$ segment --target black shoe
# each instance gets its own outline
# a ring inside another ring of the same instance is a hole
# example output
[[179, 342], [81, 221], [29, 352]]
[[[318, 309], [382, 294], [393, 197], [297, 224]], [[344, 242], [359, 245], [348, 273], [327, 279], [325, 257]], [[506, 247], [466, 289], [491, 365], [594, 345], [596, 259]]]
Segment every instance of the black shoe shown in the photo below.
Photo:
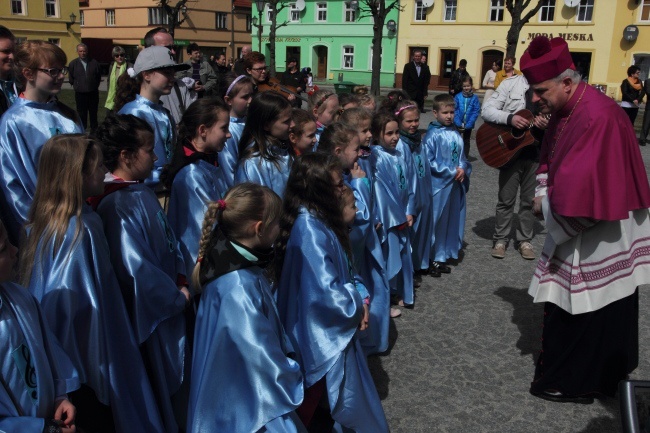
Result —
[[430, 270], [432, 268], [436, 269], [439, 273], [443, 273], [448, 274], [451, 272], [451, 268], [448, 266], [443, 262], [439, 262], [433, 261], [435, 262], [432, 262]]
[[441, 273], [438, 268], [431, 266], [428, 270], [428, 275], [437, 278], [441, 277]]
[[535, 392], [531, 390], [532, 395], [543, 399], [549, 401], [563, 403], [591, 404], [594, 402], [594, 398], [588, 395], [582, 396], [569, 396], [562, 393], [558, 391], [552, 390], [547, 390], [540, 392]]

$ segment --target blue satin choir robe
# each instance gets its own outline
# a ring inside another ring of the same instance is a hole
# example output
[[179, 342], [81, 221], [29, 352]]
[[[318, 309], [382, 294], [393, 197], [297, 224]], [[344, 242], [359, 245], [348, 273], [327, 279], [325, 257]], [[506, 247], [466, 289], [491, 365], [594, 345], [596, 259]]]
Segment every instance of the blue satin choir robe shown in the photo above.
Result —
[[[431, 179], [433, 198], [433, 217], [434, 231], [431, 239], [434, 261], [441, 262], [458, 258], [458, 253], [462, 248], [466, 216], [466, 194], [469, 187], [469, 179], [472, 168], [471, 164], [465, 158], [463, 150], [463, 139], [454, 127], [445, 127], [436, 122], [431, 122], [422, 143], [427, 149], [429, 159], [428, 163], [431, 174]], [[465, 169], [465, 180], [462, 184], [454, 180], [457, 167]]]
[[312, 148], [312, 152], [316, 152], [319, 144], [320, 138], [322, 134], [326, 128], [326, 126], [320, 125], [319, 122], [315, 122], [317, 123], [317, 128], [315, 134], [315, 138], [316, 142], [314, 144]]
[[219, 190], [225, 192], [235, 184], [235, 175], [239, 158], [238, 148], [238, 144], [241, 138], [245, 124], [246, 118], [239, 118], [230, 116], [229, 130], [231, 137], [226, 142], [223, 149], [218, 154], [218, 162], [220, 170], [217, 173], [217, 185]]
[[416, 215], [414, 192], [408, 181], [413, 178], [411, 172], [413, 167], [403, 152], [397, 149], [389, 151], [376, 144], [372, 148], [371, 163], [374, 180], [375, 204], [379, 219], [382, 225], [379, 236], [386, 265], [386, 275], [391, 290], [401, 297], [405, 304], [414, 304], [413, 279], [413, 267], [409, 227], [405, 225], [407, 215]]
[[4, 211], [7, 229], [11, 242], [17, 246], [20, 231], [27, 219], [29, 209], [32, 203], [35, 191], [39, 156], [42, 148], [46, 141], [55, 135], [73, 133], [83, 133], [83, 128], [79, 123], [64, 116], [60, 109], [60, 103], [54, 100], [46, 103], [39, 103], [22, 98], [18, 98], [0, 119], [0, 190], [0, 205]]
[[415, 203], [415, 208], [417, 213], [415, 221], [410, 231], [411, 235], [412, 257], [414, 270], [425, 270], [429, 268], [431, 257], [431, 238], [433, 230], [432, 199], [431, 177], [428, 164], [428, 155], [425, 147], [422, 143], [413, 149], [404, 141], [401, 138], [398, 144], [398, 149], [405, 154], [409, 154], [413, 168], [411, 172], [411, 184], [414, 191]]
[[185, 425], [185, 407], [181, 408], [172, 403], [172, 398], [183, 400], [182, 396], [173, 397], [179, 390], [184, 380], [186, 355], [185, 297], [177, 286], [178, 275], [187, 275], [178, 243], [165, 214], [154, 192], [144, 184], [132, 183], [127, 187], [114, 191], [103, 198], [96, 209], [102, 219], [110, 250], [110, 257], [120, 285], [135, 333], [136, 339], [145, 354], [145, 363], [165, 425], [165, 432], [176, 432], [179, 425]]
[[269, 432], [296, 432], [304, 429], [294, 412], [303, 400], [303, 382], [299, 364], [290, 357], [293, 352], [279, 318], [270, 285], [261, 268], [255, 266], [226, 273], [206, 284], [203, 289], [196, 321], [191, 388], [187, 431], [192, 433], [213, 432], [245, 433], [262, 431]]
[[0, 375], [4, 386], [0, 387], [0, 431], [8, 433], [41, 432], [44, 427], [44, 419], [53, 419], [56, 400], [79, 388], [79, 378], [70, 360], [44, 321], [38, 302], [24, 287], [8, 282], [0, 283], [0, 337], [4, 343], [0, 347]]
[[252, 182], [267, 187], [271, 189], [282, 198], [285, 190], [292, 164], [292, 158], [287, 148], [273, 145], [272, 152], [279, 157], [276, 162], [269, 161], [256, 154], [249, 158], [243, 159], [239, 161], [239, 165], [235, 177], [235, 184], [246, 182]]
[[369, 329], [363, 332], [360, 340], [366, 354], [386, 352], [388, 345], [390, 298], [390, 291], [385, 271], [383, 254], [375, 226], [374, 218], [372, 210], [373, 206], [372, 187], [368, 177], [353, 179], [349, 173], [344, 175], [344, 181], [353, 191], [356, 201], [357, 210], [353, 226], [350, 232], [350, 242], [353, 255], [352, 259], [354, 267], [365, 283], [370, 295], [369, 322]]
[[173, 233], [178, 237], [180, 248], [186, 268], [186, 275], [191, 275], [196, 263], [203, 222], [208, 203], [222, 198], [226, 191], [215, 179], [222, 171], [222, 167], [217, 167], [203, 160], [199, 160], [182, 168], [175, 177], [172, 185], [168, 212], [167, 216]]
[[304, 376], [306, 389], [325, 377], [327, 396], [337, 432], [377, 433], [388, 432], [388, 427], [381, 403], [368, 368], [366, 358], [357, 336], [357, 328], [363, 314], [363, 301], [355, 286], [348, 259], [334, 232], [320, 220], [303, 208], [295, 221], [287, 244], [282, 274], [277, 292], [279, 314], [285, 329], [294, 348]]
[[173, 154], [176, 137], [176, 126], [168, 110], [163, 107], [162, 103], [155, 103], [143, 97], [138, 94], [134, 100], [126, 104], [120, 109], [118, 114], [131, 114], [147, 122], [152, 128], [154, 132], [154, 153], [158, 159], [154, 164], [154, 169], [149, 177], [144, 181], [147, 185], [154, 187], [158, 185], [160, 181], [160, 175], [164, 166], [170, 162]]
[[[111, 407], [117, 431], [159, 433], [164, 431], [154, 395], [138, 348], [115, 274], [110, 262], [110, 253], [100, 217], [88, 206], [84, 206], [81, 218], [72, 217], [59, 250], [54, 255], [54, 240], [45, 245], [39, 243], [28, 289], [39, 301], [48, 324], [66, 352], [79, 374], [80, 381], [94, 390], [99, 401]], [[76, 224], [81, 224], [81, 234], [75, 243]]]

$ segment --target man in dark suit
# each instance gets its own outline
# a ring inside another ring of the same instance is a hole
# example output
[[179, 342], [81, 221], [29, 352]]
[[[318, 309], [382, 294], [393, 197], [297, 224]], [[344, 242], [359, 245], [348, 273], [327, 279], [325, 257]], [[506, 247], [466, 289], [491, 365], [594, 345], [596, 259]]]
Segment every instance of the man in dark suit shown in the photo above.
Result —
[[422, 51], [416, 50], [413, 54], [413, 58], [411, 62], [407, 63], [404, 67], [402, 78], [402, 88], [409, 96], [412, 100], [416, 102], [421, 112], [423, 112], [424, 104], [424, 100], [427, 96], [429, 83], [431, 78], [429, 67], [421, 62], [422, 58]]
[[639, 140], [639, 145], [645, 146], [648, 141], [648, 135], [650, 132], [650, 77], [644, 81], [643, 87], [646, 98], [645, 109], [643, 119], [641, 136]]
[[101, 80], [101, 72], [99, 63], [95, 60], [88, 57], [88, 47], [82, 43], [77, 45], [77, 50], [78, 58], [71, 61], [68, 67], [69, 71], [69, 82], [73, 86], [75, 93], [75, 99], [77, 111], [81, 119], [84, 129], [88, 128], [88, 116], [90, 119], [90, 129], [95, 130], [98, 125], [97, 114], [98, 116], [99, 94], [98, 90]]
[[18, 96], [18, 92], [13, 77], [14, 55], [14, 36], [10, 30], [5, 27], [0, 25], [0, 116], [8, 109]]

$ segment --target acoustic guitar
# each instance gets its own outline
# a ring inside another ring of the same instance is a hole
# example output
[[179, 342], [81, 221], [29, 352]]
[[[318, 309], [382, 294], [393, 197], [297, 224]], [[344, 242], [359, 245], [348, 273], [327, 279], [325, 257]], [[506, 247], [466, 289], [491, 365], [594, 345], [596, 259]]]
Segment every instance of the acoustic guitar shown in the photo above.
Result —
[[478, 130], [476, 136], [477, 147], [480, 155], [484, 162], [491, 167], [498, 168], [502, 167], [515, 157], [522, 149], [535, 143], [535, 139], [530, 130], [532, 128], [534, 116], [529, 110], [523, 109], [514, 114], [524, 117], [529, 123], [528, 129], [518, 129], [511, 126], [485, 122]]

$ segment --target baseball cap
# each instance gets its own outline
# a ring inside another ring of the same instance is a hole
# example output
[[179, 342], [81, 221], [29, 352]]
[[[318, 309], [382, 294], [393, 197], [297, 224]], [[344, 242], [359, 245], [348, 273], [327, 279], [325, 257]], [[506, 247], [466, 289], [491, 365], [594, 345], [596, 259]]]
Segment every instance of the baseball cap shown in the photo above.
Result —
[[156, 69], [167, 68], [171, 68], [176, 71], [180, 71], [190, 69], [190, 65], [184, 63], [178, 64], [175, 60], [173, 55], [169, 49], [163, 46], [152, 46], [142, 50], [138, 55], [133, 68], [135, 73], [138, 74], [141, 72]]

